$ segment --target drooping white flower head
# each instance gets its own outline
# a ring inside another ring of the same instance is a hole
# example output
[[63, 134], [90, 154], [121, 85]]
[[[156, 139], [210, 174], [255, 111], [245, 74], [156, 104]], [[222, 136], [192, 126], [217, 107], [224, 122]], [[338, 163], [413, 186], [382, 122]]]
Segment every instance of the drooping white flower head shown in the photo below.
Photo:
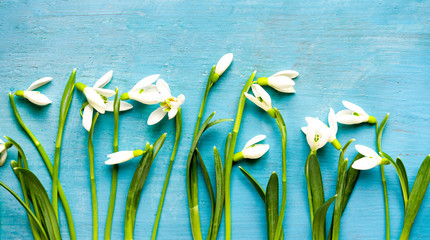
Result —
[[233, 60], [233, 53], [228, 53], [221, 57], [216, 65], [214, 75], [212, 79], [212, 82], [216, 82], [219, 78], [227, 69], [231, 64]]
[[110, 158], [106, 161], [105, 162], [106, 165], [112, 165], [122, 163], [127, 161], [135, 157], [141, 156], [144, 152], [143, 150], [137, 149], [139, 150], [129, 151], [121, 151], [117, 152], [107, 155], [108, 158]]
[[368, 147], [361, 145], [355, 145], [356, 150], [361, 154], [365, 157], [363, 157], [353, 162], [352, 166], [354, 169], [361, 170], [367, 170], [375, 167], [382, 164], [386, 164], [389, 162], [383, 160], [375, 151]]
[[33, 91], [36, 89], [50, 82], [53, 79], [50, 77], [45, 77], [39, 79], [31, 84], [28, 89], [24, 91], [20, 90], [15, 93], [15, 95], [26, 98], [27, 99], [34, 104], [41, 106], [44, 106], [49, 104], [53, 102], [46, 96], [37, 91]]
[[159, 92], [159, 96], [160, 96], [162, 100], [160, 104], [160, 107], [153, 111], [150, 115], [147, 122], [148, 125], [153, 125], [157, 123], [163, 119], [167, 113], [170, 120], [175, 117], [180, 107], [185, 101], [185, 97], [182, 93], [176, 98], [171, 95], [171, 91], [167, 83], [162, 79], [158, 79], [156, 84], [156, 88]]
[[295, 89], [293, 88], [295, 84], [295, 83], [292, 79], [296, 78], [299, 74], [297, 71], [291, 70], [286, 70], [284, 71], [280, 71], [269, 77], [264, 77], [258, 78], [257, 83], [262, 86], [268, 85], [276, 90], [280, 92], [289, 93], [295, 93]]
[[158, 79], [160, 75], [159, 74], [155, 74], [144, 78], [137, 83], [128, 93], [124, 93], [121, 97], [121, 100], [126, 100], [131, 99], [140, 102], [144, 104], [151, 105], [160, 103], [163, 100], [155, 84], [152, 84]]
[[[106, 100], [108, 99], [106, 98], [112, 96], [116, 93], [113, 90], [103, 89], [112, 79], [113, 71], [111, 70], [105, 74], [99, 79], [96, 82], [92, 88], [86, 87], [83, 90], [89, 104], [85, 106], [82, 116], [82, 123], [84, 128], [89, 132], [91, 127], [93, 116], [93, 109], [95, 109], [102, 114], [106, 111], [113, 111], [113, 101]], [[126, 102], [120, 101], [120, 111], [125, 111], [130, 109], [134, 106]], [[96, 94], [98, 95], [94, 95], [94, 91]], [[91, 98], [87, 97], [90, 96]]]
[[242, 150], [241, 152], [235, 154], [233, 158], [234, 161], [238, 161], [242, 159], [257, 159], [263, 156], [269, 149], [269, 145], [267, 144], [257, 144], [262, 141], [267, 137], [264, 135], [257, 135], [248, 141], [245, 146]]
[[376, 123], [376, 119], [372, 116], [368, 115], [362, 108], [357, 105], [347, 101], [342, 101], [342, 104], [348, 109], [339, 111], [336, 115], [337, 121], [340, 123], [350, 125], [354, 124], [358, 124], [366, 122], [373, 124]]
[[273, 117], [275, 117], [274, 109], [272, 108], [271, 99], [270, 95], [259, 85], [257, 84], [252, 84], [251, 88], [254, 95], [248, 94], [249, 93], [244, 93], [245, 97], [267, 112]]
[[7, 147], [5, 143], [0, 139], [0, 167], [3, 166], [7, 158]]
[[312, 151], [316, 151], [324, 146], [325, 146], [329, 139], [331, 134], [329, 127], [322, 122], [322, 121], [317, 118], [306, 117], [305, 119], [308, 125], [307, 127], [302, 127], [302, 132], [305, 133], [308, 144], [310, 147]]

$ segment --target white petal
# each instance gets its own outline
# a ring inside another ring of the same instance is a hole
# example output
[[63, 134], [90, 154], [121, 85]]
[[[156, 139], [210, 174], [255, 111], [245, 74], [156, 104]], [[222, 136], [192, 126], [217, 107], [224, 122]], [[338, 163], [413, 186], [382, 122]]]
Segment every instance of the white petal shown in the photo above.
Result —
[[342, 101], [342, 104], [348, 109], [361, 115], [367, 115], [365, 111], [360, 107], [357, 105], [347, 101]]
[[185, 96], [182, 94], [180, 94], [177, 98], [177, 102], [180, 106], [181, 105], [183, 104], [185, 100]]
[[24, 91], [24, 97], [28, 99], [28, 100], [34, 104], [41, 106], [44, 106], [49, 104], [53, 102], [46, 96], [38, 92], [34, 91]]
[[267, 105], [261, 102], [254, 96], [250, 94], [246, 93], [244, 93], [245, 97], [254, 103], [259, 107], [266, 111], [268, 111], [270, 108], [267, 107]]
[[242, 155], [243, 153], [244, 158], [249, 159], [255, 159], [259, 158], [265, 154], [269, 149], [269, 145], [267, 144], [257, 144], [252, 147], [242, 150]]
[[85, 87], [87, 88], [84, 88], [83, 92], [85, 95], [89, 104], [100, 113], [103, 114], [105, 113], [106, 104], [102, 98], [94, 89], [90, 87]]
[[157, 123], [162, 120], [162, 118], [168, 113], [164, 111], [163, 107], [159, 107], [151, 113], [148, 119], [147, 124], [149, 125], [153, 125]]
[[316, 128], [315, 124], [309, 124], [307, 128], [306, 135], [306, 139], [311, 150], [317, 150], [318, 148], [318, 143], [316, 142], [315, 141]]
[[134, 158], [134, 156], [133, 151], [120, 151], [118, 152], [107, 155], [109, 156], [106, 157], [110, 158], [109, 160], [105, 161], [105, 164], [110, 165], [122, 163]]
[[330, 128], [330, 136], [329, 140], [332, 141], [337, 138], [336, 137], [336, 136], [338, 129], [337, 123], [336, 116], [333, 109], [331, 107], [330, 109], [328, 119], [329, 124]]
[[4, 165], [5, 162], [7, 158], [7, 151], [3, 151], [0, 155], [0, 168], [3, 164]]
[[272, 108], [270, 95], [259, 85], [257, 84], [252, 84], [252, 86], [251, 87], [254, 94], [257, 98], [260, 97], [262, 98], [264, 104], [266, 104], [270, 110]]
[[255, 144], [264, 140], [265, 138], [266, 140], [266, 135], [258, 135], [254, 137], [247, 142], [244, 148], [245, 149]]
[[151, 85], [141, 90], [133, 90], [129, 92], [128, 91], [129, 97], [129, 98], [140, 102], [144, 104], [150, 105], [159, 103], [163, 101], [163, 100], [158, 90], [155, 85]]
[[152, 84], [159, 78], [160, 74], [155, 74], [144, 78], [137, 83], [132, 89], [133, 90], [139, 90], [144, 88]]
[[359, 124], [364, 122], [368, 120], [369, 116], [367, 115], [363, 116], [359, 116], [353, 115], [354, 111], [350, 110], [341, 110], [336, 114], [336, 118], [337, 122], [344, 124], [350, 125], [353, 124]]
[[361, 154], [367, 157], [368, 157], [381, 160], [382, 158], [372, 149], [363, 145], [355, 145], [356, 150]]
[[113, 71], [111, 70], [105, 74], [98, 80], [97, 81], [94, 85], [93, 87], [96, 88], [102, 88], [108, 84], [111, 80], [112, 79]]
[[[133, 108], [133, 105], [129, 104], [128, 102], [120, 101], [120, 108], [119, 110], [121, 111], [125, 111], [129, 110]], [[106, 103], [106, 107], [105, 111], [113, 112], [114, 111], [113, 107], [114, 101], [109, 101]]]
[[178, 109], [177, 108], [173, 108], [168, 112], [168, 116], [170, 120], [171, 119], [175, 117], [178, 111]]
[[353, 168], [359, 170], [367, 170], [377, 166], [381, 164], [381, 161], [377, 159], [364, 157], [353, 162], [352, 167]]
[[230, 65], [233, 59], [233, 53], [229, 53], [227, 54], [226, 54], [222, 57], [220, 59], [216, 65], [215, 69], [215, 73], [216, 73], [221, 76], [226, 70]]
[[168, 98], [172, 97], [170, 89], [167, 83], [162, 79], [158, 79], [156, 83], [156, 86], [160, 93], [162, 98], [164, 99], [168, 99]]
[[273, 77], [269, 77], [268, 80], [268, 85], [278, 91], [283, 92], [291, 92], [292, 87], [296, 84], [295, 83], [291, 78], [284, 76], [277, 76]]
[[26, 91], [31, 91], [36, 89], [46, 84], [47, 83], [49, 83], [52, 79], [52, 77], [43, 77], [45, 78], [41, 78], [32, 83]]
[[284, 76], [288, 77], [292, 79], [296, 78], [299, 74], [297, 71], [291, 70], [286, 70], [278, 72], [273, 75], [272, 76], [272, 77], [277, 76]]
[[115, 91], [107, 89], [99, 88], [93, 88], [95, 91], [101, 95], [105, 96], [106, 97], [110, 97], [114, 95], [115, 95]]
[[89, 132], [91, 128], [93, 116], [93, 106], [92, 108], [89, 104], [84, 108], [82, 116], [83, 117], [82, 122], [84, 128]]
[[307, 133], [307, 127], [302, 127], [301, 130], [306, 136]]
[[292, 86], [291, 88], [285, 89], [282, 91], [280, 92], [289, 93], [295, 93], [296, 91]]

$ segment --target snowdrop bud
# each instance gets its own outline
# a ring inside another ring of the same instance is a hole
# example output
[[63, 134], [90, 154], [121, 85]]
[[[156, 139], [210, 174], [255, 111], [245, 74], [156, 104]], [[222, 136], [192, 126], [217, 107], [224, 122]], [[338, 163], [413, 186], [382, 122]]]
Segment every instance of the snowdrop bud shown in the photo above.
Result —
[[105, 164], [110, 165], [122, 163], [127, 161], [135, 157], [141, 156], [144, 152], [143, 150], [137, 149], [139, 150], [129, 151], [121, 151], [107, 155], [107, 158], [108, 156], [109, 160], [105, 161]]
[[233, 60], [233, 53], [229, 53], [227, 54], [226, 54], [222, 57], [221, 58], [216, 65], [214, 74], [211, 81], [214, 83], [219, 79], [219, 78], [226, 70], [231, 64], [231, 63]]
[[46, 96], [37, 91], [25, 91], [19, 90], [14, 94], [20, 97], [24, 97], [25, 98], [34, 104], [41, 106], [44, 106], [49, 104], [53, 102]]
[[248, 141], [242, 151], [237, 153], [233, 155], [233, 161], [237, 162], [243, 159], [257, 159], [264, 155], [269, 149], [269, 145], [267, 144], [259, 144], [257, 143], [262, 141], [267, 137], [264, 135], [258, 135]]

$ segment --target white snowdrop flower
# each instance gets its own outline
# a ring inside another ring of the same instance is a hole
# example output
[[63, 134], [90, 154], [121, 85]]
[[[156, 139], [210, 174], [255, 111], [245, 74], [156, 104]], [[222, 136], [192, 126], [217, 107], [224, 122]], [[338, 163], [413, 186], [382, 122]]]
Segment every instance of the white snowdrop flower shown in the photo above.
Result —
[[295, 93], [295, 89], [293, 88], [295, 84], [295, 83], [292, 79], [297, 77], [300, 74], [296, 71], [292, 70], [286, 70], [284, 71], [280, 71], [269, 77], [262, 77], [257, 79], [257, 83], [262, 86], [268, 85], [276, 90], [280, 92], [289, 93]]
[[3, 166], [7, 158], [7, 149], [11, 147], [13, 145], [6, 143], [4, 143], [0, 138], [0, 167]]
[[176, 98], [171, 95], [170, 89], [167, 83], [162, 79], [158, 79], [157, 84], [156, 82], [156, 87], [162, 100], [160, 104], [160, 107], [153, 111], [150, 115], [147, 122], [148, 125], [153, 125], [157, 123], [163, 119], [167, 113], [170, 120], [175, 117], [180, 107], [185, 101], [185, 97], [182, 93]]
[[352, 166], [354, 169], [361, 170], [367, 170], [375, 167], [382, 164], [385, 165], [390, 163], [387, 159], [384, 159], [378, 155], [375, 151], [368, 147], [361, 145], [355, 145], [356, 150], [361, 154], [365, 157], [363, 157], [353, 162]]
[[127, 161], [131, 159], [142, 155], [144, 152], [143, 150], [137, 149], [139, 150], [129, 151], [121, 151], [117, 152], [107, 155], [108, 158], [110, 158], [106, 161], [105, 162], [106, 165], [112, 165], [122, 163]]
[[214, 84], [219, 78], [228, 68], [231, 64], [233, 60], [233, 53], [228, 53], [221, 57], [216, 65], [215, 69], [214, 74], [211, 80]]
[[305, 133], [308, 144], [310, 146], [311, 150], [312, 151], [316, 151], [326, 145], [331, 135], [330, 129], [323, 122], [317, 118], [306, 117], [305, 119], [306, 119], [308, 126], [306, 127], [302, 127], [302, 131]]
[[263, 156], [269, 149], [269, 145], [267, 144], [257, 144], [262, 141], [267, 137], [264, 135], [257, 135], [248, 141], [242, 151], [235, 154], [234, 155], [233, 160], [235, 161], [239, 161], [243, 159], [257, 159]]
[[342, 104], [348, 109], [339, 111], [336, 115], [337, 121], [340, 123], [350, 125], [354, 124], [358, 124], [366, 122], [372, 124], [376, 123], [376, 119], [372, 116], [369, 115], [360, 107], [359, 106], [347, 101], [342, 101]]
[[248, 94], [249, 93], [244, 93], [245, 97], [267, 112], [270, 113], [268, 114], [274, 118], [276, 117], [276, 115], [274, 109], [272, 108], [271, 99], [270, 95], [259, 85], [257, 84], [252, 84], [251, 88], [254, 95]]
[[31, 84], [28, 89], [24, 91], [20, 90], [15, 93], [15, 95], [26, 98], [27, 99], [34, 104], [41, 106], [44, 106], [49, 104], [53, 102], [46, 96], [37, 91], [33, 91], [36, 89], [50, 82], [53, 79], [50, 77], [45, 77], [40, 79], [39, 79]]
[[121, 95], [121, 100], [126, 100], [131, 99], [140, 102], [144, 104], [151, 105], [160, 103], [163, 99], [161, 97], [157, 88], [153, 83], [158, 79], [160, 75], [159, 74], [155, 74], [144, 78], [137, 83], [130, 91]]

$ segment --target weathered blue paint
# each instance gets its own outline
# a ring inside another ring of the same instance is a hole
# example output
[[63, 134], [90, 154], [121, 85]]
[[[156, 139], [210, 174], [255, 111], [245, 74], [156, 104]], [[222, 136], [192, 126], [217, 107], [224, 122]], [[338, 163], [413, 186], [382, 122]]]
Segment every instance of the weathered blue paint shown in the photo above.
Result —
[[[225, 52], [235, 53], [235, 62], [210, 93], [206, 115], [217, 110], [216, 118], [234, 118], [240, 90], [251, 72], [257, 70], [257, 76], [266, 76], [280, 70], [294, 69], [302, 73], [296, 82], [296, 95], [285, 95], [269, 90], [275, 104], [284, 115], [288, 130], [288, 204], [284, 227], [288, 239], [311, 239], [303, 165], [309, 149], [300, 130], [306, 116], [317, 116], [325, 120], [329, 109], [342, 110], [341, 99], [356, 102], [381, 121], [387, 111], [391, 113], [382, 147], [390, 155], [403, 157], [412, 184], [421, 162], [430, 151], [429, 103], [430, 55], [430, 1], [305, 1], [215, 1], [203, 3], [179, 1], [58, 1], [3, 1], [0, 5], [0, 102], [1, 116], [0, 133], [11, 137], [21, 143], [29, 158], [29, 165], [50, 192], [51, 182], [44, 165], [36, 150], [17, 124], [9, 107], [7, 92], [23, 89], [39, 77], [52, 76], [54, 81], [40, 90], [55, 101], [46, 108], [34, 107], [25, 100], [17, 99], [18, 107], [25, 121], [53, 159], [54, 147], [61, 92], [72, 69], [78, 67], [77, 80], [91, 85], [108, 70], [114, 69], [114, 77], [108, 88], [118, 86], [123, 93], [145, 76], [158, 72], [170, 84], [174, 95], [185, 94], [186, 100], [183, 106], [184, 131], [169, 187], [159, 230], [159, 239], [190, 239], [185, 179], [185, 163], [196, 116], [209, 69]], [[136, 223], [136, 239], [149, 239], [173, 142], [174, 121], [165, 121], [151, 128], [144, 123], [155, 106], [143, 106], [135, 102], [133, 111], [121, 115], [119, 149], [127, 150], [143, 147], [146, 141], [153, 141], [164, 132], [168, 133], [167, 141], [151, 170], [143, 192]], [[89, 239], [91, 235], [89, 171], [86, 146], [88, 133], [81, 127], [79, 109], [84, 99], [80, 93], [75, 94], [65, 131], [60, 174], [62, 184], [71, 204], [79, 239]], [[362, 173], [342, 220], [341, 239], [382, 239], [384, 235], [383, 200], [379, 169]], [[266, 235], [264, 206], [255, 191], [238, 169], [234, 166], [232, 179], [233, 239], [264, 239]], [[265, 185], [272, 171], [281, 172], [281, 156], [280, 137], [275, 122], [251, 104], [247, 103], [237, 147], [242, 147], [248, 139], [257, 134], [266, 134], [271, 148], [269, 154], [259, 160], [239, 163]], [[106, 154], [110, 153], [113, 131], [112, 113], [100, 117], [95, 130], [96, 172], [99, 210], [100, 236], [103, 236], [110, 186], [110, 167], [103, 164]], [[31, 234], [25, 212], [6, 191], [0, 190], [0, 239], [30, 239]], [[118, 199], [114, 215], [113, 239], [123, 239], [124, 211], [126, 193], [138, 159], [120, 165]], [[401, 194], [395, 171], [387, 166], [392, 235], [396, 239], [400, 234], [403, 215]], [[232, 123], [223, 123], [206, 132], [200, 148], [210, 172], [214, 176], [212, 146], [223, 149], [225, 136], [232, 127]], [[319, 152], [327, 198], [335, 193], [337, 154], [334, 148], [328, 146]], [[351, 138], [357, 138], [356, 142], [374, 147], [375, 135], [373, 126], [364, 125], [352, 127], [340, 126], [338, 137], [342, 144]], [[430, 238], [430, 200], [426, 196], [414, 226], [411, 239]], [[204, 233], [209, 223], [209, 199], [200, 173], [200, 206]], [[10, 168], [9, 161], [1, 170], [1, 180], [20, 193], [20, 188]], [[68, 235], [64, 217], [61, 213], [62, 233]], [[221, 226], [219, 239], [224, 239], [224, 226]], [[346, 155], [352, 159], [356, 150], [350, 150]], [[10, 159], [16, 158], [16, 151], [10, 151]]]

